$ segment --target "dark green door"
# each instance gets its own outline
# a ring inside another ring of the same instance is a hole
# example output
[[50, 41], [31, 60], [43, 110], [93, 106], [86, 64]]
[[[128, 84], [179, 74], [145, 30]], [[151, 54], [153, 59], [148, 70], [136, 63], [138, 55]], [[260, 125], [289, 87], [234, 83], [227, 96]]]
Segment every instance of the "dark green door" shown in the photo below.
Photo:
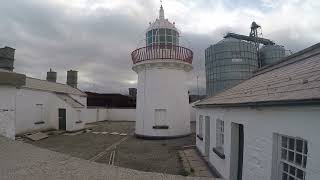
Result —
[[59, 109], [59, 116], [58, 114], [59, 120], [59, 130], [66, 130], [66, 109]]

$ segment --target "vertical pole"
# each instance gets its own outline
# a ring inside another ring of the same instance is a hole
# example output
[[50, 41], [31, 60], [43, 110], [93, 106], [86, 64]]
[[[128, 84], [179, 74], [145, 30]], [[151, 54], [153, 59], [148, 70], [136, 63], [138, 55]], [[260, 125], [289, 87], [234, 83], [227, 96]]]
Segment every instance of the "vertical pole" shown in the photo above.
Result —
[[198, 82], [198, 78], [199, 76], [197, 74], [197, 100], [199, 100], [200, 99], [199, 94], [199, 89]]

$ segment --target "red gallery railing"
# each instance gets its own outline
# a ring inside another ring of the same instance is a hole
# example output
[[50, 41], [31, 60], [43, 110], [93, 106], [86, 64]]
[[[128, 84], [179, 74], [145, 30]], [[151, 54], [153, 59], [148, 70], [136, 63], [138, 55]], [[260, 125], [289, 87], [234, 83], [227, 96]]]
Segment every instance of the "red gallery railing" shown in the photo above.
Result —
[[155, 60], [160, 59], [164, 60], [166, 59], [171, 60], [169, 59], [175, 60], [179, 60], [192, 64], [193, 54], [193, 53], [190, 49], [179, 46], [171, 45], [154, 45], [152, 46], [148, 46], [137, 49], [132, 52], [131, 55], [133, 63], [134, 64], [144, 61], [151, 60]]

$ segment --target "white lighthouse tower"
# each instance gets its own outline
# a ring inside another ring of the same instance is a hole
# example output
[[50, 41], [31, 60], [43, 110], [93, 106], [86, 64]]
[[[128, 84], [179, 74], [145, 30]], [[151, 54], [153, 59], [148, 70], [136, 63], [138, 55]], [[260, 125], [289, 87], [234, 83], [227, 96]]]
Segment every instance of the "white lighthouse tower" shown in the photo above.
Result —
[[138, 75], [136, 127], [135, 133], [137, 137], [153, 139], [160, 139], [182, 137], [190, 134], [190, 118], [187, 83], [187, 73], [192, 70], [192, 66], [193, 52], [186, 48], [179, 46], [179, 32], [174, 23], [169, 22], [164, 16], [164, 11], [161, 4], [158, 18], [149, 27], [146, 32], [146, 47], [142, 47], [132, 52], [133, 67], [132, 68]]

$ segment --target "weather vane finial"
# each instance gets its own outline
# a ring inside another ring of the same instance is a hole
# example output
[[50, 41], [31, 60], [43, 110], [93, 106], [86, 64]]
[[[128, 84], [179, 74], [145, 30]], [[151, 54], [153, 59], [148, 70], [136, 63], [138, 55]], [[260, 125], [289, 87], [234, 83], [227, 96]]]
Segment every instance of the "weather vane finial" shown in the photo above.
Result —
[[159, 17], [160, 19], [164, 19], [164, 12], [162, 4], [162, 0], [160, 0], [160, 4], [161, 4], [159, 13]]

